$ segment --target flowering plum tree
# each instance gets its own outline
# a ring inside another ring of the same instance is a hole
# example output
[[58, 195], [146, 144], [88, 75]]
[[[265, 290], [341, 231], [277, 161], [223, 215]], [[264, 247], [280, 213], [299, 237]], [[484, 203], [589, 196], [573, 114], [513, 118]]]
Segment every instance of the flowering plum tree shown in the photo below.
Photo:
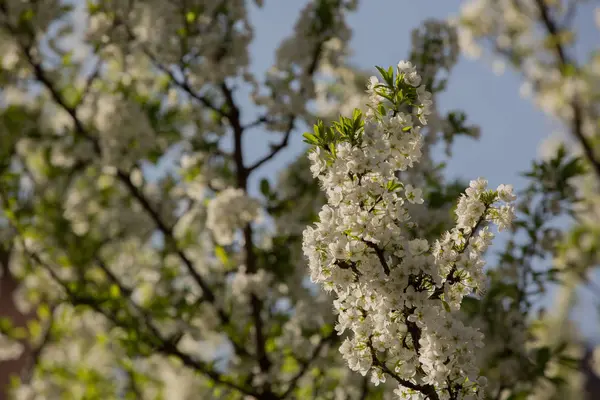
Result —
[[[564, 383], [544, 371], [546, 363], [574, 361], [564, 354], [573, 343], [561, 339], [561, 349], [536, 343], [529, 332], [537, 321], [528, 320], [532, 270], [522, 281], [503, 271], [519, 271], [541, 252], [553, 253], [558, 242], [518, 257], [506, 251], [499, 265], [484, 271], [484, 255], [493, 237], [490, 224], [509, 229], [515, 213], [513, 188], [506, 184], [490, 190], [482, 177], [468, 183], [445, 180], [443, 161], [434, 156], [436, 146], [444, 145], [449, 158], [455, 136], [479, 137], [479, 131], [459, 109], [442, 114], [435, 102], [450, 76], [467, 28], [429, 19], [414, 31], [408, 59], [389, 69], [379, 68], [380, 79], [350, 64], [348, 15], [358, 7], [355, 0], [312, 0], [302, 8], [292, 35], [281, 41], [270, 69], [263, 75], [252, 70], [249, 46], [255, 36], [248, 10], [260, 11], [262, 0], [114, 0], [110, 1], [0, 0], [0, 399], [211, 399], [252, 400], [317, 399], [519, 399], [538, 390], [544, 378], [557, 388]], [[539, 175], [555, 164], [568, 170], [561, 179], [588, 173], [578, 159], [564, 152], [550, 161], [537, 164], [526, 200], [551, 186], [556, 200], [569, 207], [577, 203], [559, 179]], [[315, 128], [304, 136], [312, 148], [269, 180], [265, 169], [307, 125]], [[252, 154], [247, 145], [255, 134], [268, 144], [265, 154]], [[523, 217], [511, 229], [525, 228]]]

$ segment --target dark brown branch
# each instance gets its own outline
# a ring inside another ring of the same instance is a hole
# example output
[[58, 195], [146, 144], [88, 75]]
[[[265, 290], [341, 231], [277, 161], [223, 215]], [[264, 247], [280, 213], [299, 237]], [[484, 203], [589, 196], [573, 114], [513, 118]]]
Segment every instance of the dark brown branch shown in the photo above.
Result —
[[[199, 94], [192, 88], [185, 73], [182, 68], [183, 81], [178, 80], [169, 68], [158, 61], [157, 57], [145, 46], [141, 43], [137, 43], [141, 48], [144, 54], [151, 60], [155, 67], [167, 75], [174, 84], [194, 99], [198, 101], [208, 108], [221, 114], [223, 114], [221, 110], [212, 104], [212, 102], [205, 96]], [[118, 19], [114, 20], [115, 28], [121, 26], [125, 29], [127, 35], [130, 40], [135, 40], [137, 39], [134, 33], [126, 23]]]
[[163, 65], [153, 56], [149, 50], [144, 50], [144, 53], [148, 56], [155, 66], [164, 73], [168, 75], [170, 79], [175, 85], [181, 89], [191, 97], [199, 102], [206, 107], [222, 115], [222, 111], [212, 103], [210, 99], [206, 96], [201, 95], [192, 88], [185, 73], [182, 73], [183, 77], [182, 81], [178, 80], [168, 67]]
[[370, 248], [374, 250], [381, 264], [385, 274], [389, 276], [391, 271], [385, 259], [385, 255], [384, 250], [379, 248], [376, 244], [367, 240], [363, 239], [363, 242]]
[[[435, 289], [435, 290], [429, 298], [430, 299], [439, 299], [444, 292], [444, 288], [446, 283], [453, 285], [461, 281], [461, 277], [457, 273], [457, 268], [455, 263], [446, 277], [446, 280], [442, 286]], [[465, 238], [465, 244], [463, 248], [457, 251], [458, 255], [462, 254], [467, 250], [470, 240], [481, 227], [485, 219], [486, 214], [490, 207], [488, 204], [484, 209], [482, 215], [468, 235]]]
[[356, 279], [363, 275], [362, 274], [358, 269], [358, 268], [356, 264], [357, 263], [340, 260], [336, 260], [335, 263], [340, 269], [351, 269], [356, 276]]
[[430, 385], [419, 385], [407, 380], [402, 378], [388, 367], [384, 362], [378, 359], [376, 352], [372, 344], [371, 339], [369, 339], [368, 345], [371, 353], [372, 359], [372, 364], [380, 368], [385, 373], [390, 376], [400, 384], [408, 388], [419, 392], [427, 396], [427, 399], [432, 400], [439, 400], [439, 397], [436, 391], [434, 386]]
[[448, 274], [446, 278], [446, 280], [442, 285], [442, 286], [436, 288], [429, 298], [430, 299], [440, 299], [442, 294], [444, 293], [444, 288], [446, 283], [453, 285], [459, 282], [460, 282], [460, 278], [456, 274], [457, 271], [456, 266], [453, 266]]
[[[174, 251], [183, 263], [190, 274], [203, 291], [202, 298], [210, 303], [214, 303], [216, 298], [212, 290], [196, 270], [192, 262], [183, 251], [176, 245], [176, 241], [171, 227], [166, 225], [158, 213], [139, 189], [132, 182], [128, 174], [120, 170], [117, 173], [118, 178], [126, 187], [130, 193], [138, 202], [156, 225], [160, 231], [165, 237], [166, 242], [173, 247]], [[223, 322], [228, 323], [229, 321], [228, 316], [220, 308], [217, 310]]]
[[410, 334], [414, 349], [417, 354], [420, 355], [420, 345], [421, 331], [417, 324], [408, 320], [408, 317], [413, 313], [414, 309], [409, 312], [405, 312], [404, 315], [408, 333]]
[[[288, 145], [290, 136], [295, 126], [295, 122], [297, 118], [295, 114], [291, 114], [289, 117], [287, 129], [285, 131], [282, 139], [279, 143], [272, 145], [271, 152], [256, 162], [248, 168], [248, 171], [252, 171], [258, 168], [273, 158]], [[320, 42], [315, 49], [313, 55], [311, 62], [305, 73], [306, 76], [311, 76], [315, 73], [318, 66], [319, 59], [321, 55], [323, 46]], [[266, 116], [262, 116], [250, 125], [253, 126], [259, 124], [260, 122], [268, 120]], [[300, 90], [300, 96], [305, 93], [306, 90], [303, 86]]]
[[270, 120], [266, 117], [268, 116], [261, 116], [252, 122], [243, 126], [244, 131], [245, 130], [248, 130], [256, 127], [259, 126], [264, 123], [266, 123]]
[[369, 393], [369, 378], [370, 377], [367, 376], [363, 377], [361, 385], [361, 392], [359, 397], [358, 400], [366, 400]]
[[271, 146], [271, 152], [267, 155], [253, 164], [247, 169], [250, 171], [257, 169], [264, 164], [269, 161], [273, 158], [282, 150], [288, 145], [289, 141], [293, 128], [294, 123], [292, 121], [292, 127], [286, 130], [284, 134], [283, 139], [278, 143]]
[[96, 80], [100, 73], [102, 65], [102, 60], [99, 58], [96, 63], [91, 74], [87, 77], [83, 88], [78, 98], [77, 105], [81, 104], [85, 99], [95, 80]]
[[88, 133], [83, 124], [77, 115], [76, 108], [72, 106], [70, 106], [56, 88], [42, 67], [40, 63], [36, 62], [33, 56], [31, 47], [24, 46], [23, 51], [31, 67], [33, 68], [35, 77], [38, 79], [49, 92], [54, 101], [65, 111], [69, 114], [74, 124], [76, 130], [81, 136], [90, 141], [95, 152], [100, 155], [102, 150], [97, 140]]

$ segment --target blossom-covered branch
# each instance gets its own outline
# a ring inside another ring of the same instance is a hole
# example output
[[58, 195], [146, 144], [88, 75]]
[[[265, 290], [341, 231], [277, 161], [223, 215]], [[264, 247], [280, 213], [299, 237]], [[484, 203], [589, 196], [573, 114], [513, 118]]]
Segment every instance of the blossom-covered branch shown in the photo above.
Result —
[[345, 339], [340, 349], [350, 368], [364, 375], [371, 373], [373, 383], [385, 382], [388, 374], [400, 384], [394, 393], [404, 399], [458, 399], [483, 398], [485, 378], [479, 376], [475, 360], [477, 348], [483, 345], [481, 332], [463, 323], [458, 312], [465, 295], [485, 290], [484, 261], [482, 257], [493, 237], [487, 226], [490, 221], [504, 229], [512, 223], [514, 197], [511, 186], [501, 185], [495, 190], [488, 190], [486, 180], [474, 180], [458, 201], [456, 226], [433, 243], [414, 235], [415, 224], [411, 219], [408, 204], [423, 205], [422, 190], [399, 180], [396, 172], [409, 170], [421, 157], [421, 128], [426, 124], [431, 105], [431, 95], [421, 84], [421, 78], [412, 63], [401, 61], [395, 70], [379, 68], [383, 82], [372, 76], [368, 88], [370, 99], [369, 108], [365, 115], [356, 110], [351, 118], [343, 117], [330, 128], [318, 123], [313, 132], [305, 134], [306, 141], [315, 146], [310, 154], [313, 176], [318, 177], [326, 193], [328, 202], [321, 210], [318, 224], [305, 230], [303, 247], [310, 264], [311, 279], [337, 295], [334, 305], [338, 314], [336, 329], [340, 334], [349, 329], [353, 335]]

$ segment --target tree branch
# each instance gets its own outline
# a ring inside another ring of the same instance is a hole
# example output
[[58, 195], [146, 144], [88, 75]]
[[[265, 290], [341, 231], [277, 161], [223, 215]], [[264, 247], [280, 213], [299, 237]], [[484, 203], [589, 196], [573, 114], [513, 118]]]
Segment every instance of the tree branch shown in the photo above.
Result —
[[[600, 178], [600, 160], [597, 158], [593, 148], [583, 133], [583, 113], [582, 106], [576, 94], [573, 100], [572, 107], [573, 111], [572, 132], [575, 137], [580, 143], [586, 156], [599, 180]], [[557, 38], [560, 30], [556, 22], [552, 19], [548, 7], [543, 0], [536, 0], [541, 19], [546, 30], [552, 38], [552, 44], [558, 59], [559, 65], [563, 71], [567, 66], [576, 64], [568, 57], [563, 46]]]
[[[152, 52], [145, 46], [141, 43], [136, 43], [140, 46], [144, 54], [151, 60], [155, 67], [167, 75], [174, 84], [181, 89], [191, 97], [201, 103], [206, 107], [223, 115], [222, 111], [218, 108], [205, 96], [201, 95], [192, 88], [188, 80], [188, 78], [182, 67], [182, 74], [183, 80], [181, 81], [175, 77], [175, 75], [169, 68], [162, 64]], [[126, 23], [117, 19], [115, 22], [115, 26], [123, 26], [130, 40], [136, 40], [137, 38]], [[187, 21], [184, 17], [184, 20], [187, 24]]]
[[[226, 110], [226, 115], [231, 125], [233, 131], [234, 147], [234, 160], [236, 167], [236, 171], [237, 187], [247, 192], [249, 170], [244, 166], [242, 137], [244, 132], [240, 120], [240, 113], [239, 109], [235, 103], [232, 92], [225, 82], [222, 82], [221, 89], [225, 98]], [[255, 294], [251, 294], [250, 299], [255, 331], [255, 343], [257, 359], [261, 372], [267, 373], [272, 365], [266, 350], [266, 338], [263, 330], [264, 326], [261, 315], [261, 311], [263, 306], [262, 302]], [[244, 242], [245, 262], [248, 273], [256, 273], [258, 269], [253, 241], [253, 231], [250, 223], [243, 228], [244, 238]], [[274, 396], [271, 391], [269, 382], [265, 382], [263, 389], [265, 396], [269, 397]]]
[[385, 274], [389, 276], [391, 271], [389, 267], [385, 258], [384, 250], [379, 248], [376, 244], [367, 240], [363, 239], [362, 241], [370, 248], [374, 250], [381, 264]]
[[302, 365], [301, 369], [294, 376], [289, 382], [288, 387], [284, 393], [278, 398], [284, 399], [291, 394], [296, 387], [299, 381], [305, 374], [312, 363], [318, 358], [321, 351], [325, 346], [328, 342], [332, 341], [337, 335], [334, 330], [328, 335], [321, 338], [319, 342], [315, 347], [311, 355], [308, 359], [301, 363]]
[[[290, 114], [288, 118], [289, 118], [288, 126], [284, 133], [282, 140], [279, 143], [272, 145], [271, 152], [256, 162], [248, 168], [248, 171], [252, 171], [258, 168], [273, 158], [288, 145], [290, 136], [295, 126], [295, 122], [297, 118], [296, 114]], [[305, 74], [305, 75], [310, 77], [315, 73], [318, 66], [318, 62], [322, 52], [323, 44], [319, 43], [315, 49], [311, 62]], [[261, 122], [265, 122], [268, 120], [266, 116], [262, 116], [249, 126], [256, 126]], [[304, 95], [306, 91], [304, 85], [300, 90], [300, 95]]]
[[390, 376], [400, 384], [408, 388], [419, 392], [425, 395], [427, 399], [432, 400], [439, 400], [439, 397], [433, 385], [419, 385], [407, 380], [403, 379], [397, 374], [393, 371], [383, 362], [377, 358], [376, 353], [371, 341], [370, 337], [368, 344], [371, 353], [372, 359], [372, 364], [382, 369], [382, 371]]
[[[166, 224], [158, 213], [153, 207], [148, 200], [138, 189], [131, 180], [128, 174], [119, 169], [117, 175], [119, 179], [126, 187], [132, 196], [136, 199], [153, 221], [164, 236], [167, 242], [185, 265], [187, 270], [203, 291], [202, 298], [211, 303], [215, 303], [216, 297], [212, 290], [196, 270], [192, 262], [183, 251], [178, 247], [171, 227]], [[229, 319], [222, 309], [217, 308], [219, 315], [224, 322], [228, 323]]]

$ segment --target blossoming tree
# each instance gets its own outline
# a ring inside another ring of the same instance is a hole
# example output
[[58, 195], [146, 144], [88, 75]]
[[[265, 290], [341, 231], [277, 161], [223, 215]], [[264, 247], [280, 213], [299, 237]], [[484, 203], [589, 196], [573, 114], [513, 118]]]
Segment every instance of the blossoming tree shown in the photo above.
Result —
[[[593, 274], [598, 264], [598, 198], [600, 163], [598, 148], [600, 113], [599, 90], [600, 64], [597, 43], [593, 38], [600, 28], [600, 10], [594, 2], [576, 1], [553, 2], [540, 0], [496, 1], [466, 1], [457, 22], [459, 41], [467, 56], [488, 58], [497, 65], [510, 65], [523, 77], [522, 94], [531, 98], [538, 107], [551, 118], [559, 134], [545, 145], [545, 160], [535, 162], [526, 175], [532, 180], [520, 205], [521, 219], [516, 231], [527, 234], [524, 241], [511, 240], [503, 256], [506, 277], [500, 280], [511, 285], [520, 280], [515, 310], [519, 309], [517, 320], [533, 313], [532, 299], [544, 291], [549, 282], [557, 281], [561, 284], [554, 312], [538, 320], [537, 328], [528, 330], [547, 351], [546, 379], [537, 382], [537, 388], [529, 389], [540, 399], [579, 397], [584, 390], [582, 375], [571, 368], [574, 360], [583, 358], [584, 349], [568, 323], [568, 314], [573, 305], [577, 287], [593, 283]], [[586, 43], [582, 25], [594, 29], [591, 43]], [[557, 229], [556, 221], [560, 218], [571, 222], [567, 230]], [[559, 363], [554, 357], [554, 350], [566, 351], [566, 359]], [[533, 293], [526, 289], [527, 282], [537, 288]], [[505, 366], [503, 376], [515, 376]], [[510, 384], [501, 389], [508, 393]], [[546, 266], [550, 257], [551, 267]], [[519, 268], [523, 273], [514, 274]]]
[[[491, 191], [481, 177], [468, 183], [445, 181], [442, 162], [433, 156], [433, 147], [445, 142], [449, 156], [455, 135], [479, 136], [460, 110], [442, 114], [435, 104], [458, 57], [457, 29], [441, 21], [427, 21], [414, 32], [409, 58], [373, 77], [348, 64], [350, 30], [345, 19], [358, 6], [353, 0], [313, 0], [302, 9], [292, 35], [280, 42], [272, 68], [262, 77], [251, 72], [249, 49], [254, 31], [248, 17], [249, 7], [262, 7], [262, 1], [160, 0], [91, 1], [77, 5], [57, 0], [0, 0], [0, 78], [2, 83], [0, 125], [0, 398], [147, 399], [461, 399], [500, 398], [508, 384], [513, 397], [534, 390], [547, 361], [563, 354], [543, 346], [526, 349], [526, 314], [503, 308], [511, 298], [507, 283], [485, 274], [483, 256], [493, 236], [488, 224], [509, 228], [514, 212], [512, 187], [504, 184]], [[275, 185], [264, 177], [265, 168], [307, 124], [315, 128], [304, 136], [312, 149], [282, 171]], [[246, 144], [250, 136], [259, 133], [272, 140], [267, 153], [251, 158]], [[498, 368], [499, 336], [508, 333], [505, 345], [514, 351]], [[505, 379], [504, 369], [526, 359], [530, 368]]]

